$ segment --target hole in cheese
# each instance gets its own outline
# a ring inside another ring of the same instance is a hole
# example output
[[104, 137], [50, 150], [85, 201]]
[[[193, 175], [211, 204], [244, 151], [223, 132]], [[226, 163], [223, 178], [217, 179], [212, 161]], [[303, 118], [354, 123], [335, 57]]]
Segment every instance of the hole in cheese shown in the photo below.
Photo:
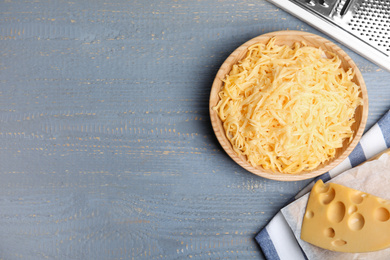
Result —
[[331, 188], [325, 193], [320, 193], [319, 196], [320, 202], [325, 205], [326, 205], [333, 201], [335, 197], [336, 193], [335, 195], [335, 190], [332, 188]]
[[345, 205], [345, 204], [339, 201], [338, 202], [331, 204], [330, 203], [327, 213], [328, 220], [334, 223], [338, 223], [342, 221], [345, 215], [346, 210]]
[[390, 218], [390, 212], [385, 208], [381, 207], [381, 208], [376, 209], [374, 215], [375, 219], [382, 222], [388, 221]]
[[337, 239], [337, 240], [332, 241], [332, 245], [338, 247], [343, 246], [347, 244], [347, 242], [341, 239]]
[[383, 198], [378, 198], [378, 202], [385, 205], [390, 205], [390, 201], [382, 199]]
[[312, 211], [307, 211], [305, 215], [308, 219], [309, 217], [309, 219], [314, 217], [314, 212]]
[[355, 204], [359, 204], [363, 202], [364, 196], [363, 196], [364, 194], [358, 191], [357, 191], [351, 194], [351, 201]]
[[349, 214], [353, 214], [353, 213], [357, 212], [357, 207], [354, 205], [353, 205], [349, 207], [348, 212]]
[[335, 235], [335, 231], [334, 229], [330, 227], [330, 228], [325, 229], [324, 231], [324, 235], [327, 237], [333, 238]]
[[356, 213], [349, 217], [348, 221], [348, 225], [351, 230], [356, 231], [360, 230], [364, 227], [365, 223], [365, 219], [364, 218], [361, 214], [357, 213]]
[[320, 185], [314, 187], [315, 191], [315, 192], [320, 193], [325, 193], [329, 191], [330, 186], [327, 182], [326, 184]]

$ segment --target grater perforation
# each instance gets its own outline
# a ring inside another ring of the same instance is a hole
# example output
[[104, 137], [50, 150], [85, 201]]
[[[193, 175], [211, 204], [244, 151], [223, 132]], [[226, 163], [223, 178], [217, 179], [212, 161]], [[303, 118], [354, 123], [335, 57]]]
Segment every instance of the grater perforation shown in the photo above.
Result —
[[363, 56], [390, 71], [390, 0], [268, 0], [271, 2], [308, 23], [344, 44]]
[[390, 23], [390, 2], [386, 1], [374, 0], [369, 1], [364, 1], [359, 5], [355, 5], [355, 13], [347, 24], [358, 36], [371, 43], [377, 48], [388, 56], [390, 55], [389, 34], [390, 29], [388, 24]]

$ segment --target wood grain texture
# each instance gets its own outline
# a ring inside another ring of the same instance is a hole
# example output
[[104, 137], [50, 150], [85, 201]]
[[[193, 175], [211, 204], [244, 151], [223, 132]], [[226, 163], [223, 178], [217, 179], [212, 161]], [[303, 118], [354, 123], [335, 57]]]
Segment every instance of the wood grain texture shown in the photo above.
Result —
[[[263, 0], [226, 0], [170, 1], [166, 0], [62, 1], [39, 0], [35, 1], [6, 0], [0, 3], [0, 136], [0, 259], [264, 259], [254, 239], [255, 235], [290, 198], [309, 182], [280, 182], [264, 179], [245, 171], [227, 156], [221, 148], [211, 128], [208, 106], [210, 89], [215, 75], [222, 63], [234, 49], [255, 36], [272, 31], [291, 29], [319, 33], [304, 23]], [[390, 74], [352, 52], [346, 50], [361, 70], [367, 86], [370, 106], [367, 127], [376, 122], [390, 107], [388, 85]]]

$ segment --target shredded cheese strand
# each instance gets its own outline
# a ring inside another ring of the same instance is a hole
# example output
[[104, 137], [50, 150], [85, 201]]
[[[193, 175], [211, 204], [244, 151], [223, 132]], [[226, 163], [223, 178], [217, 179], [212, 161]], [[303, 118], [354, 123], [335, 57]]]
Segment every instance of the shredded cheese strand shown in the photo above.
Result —
[[276, 38], [272, 38], [267, 44], [257, 44], [250, 47], [245, 58], [232, 67], [231, 71], [224, 80], [224, 85], [219, 94], [220, 101], [214, 108], [223, 123], [226, 134], [236, 153], [245, 155], [248, 161], [255, 167], [260, 166], [266, 169], [292, 174], [312, 170], [335, 156], [337, 148], [342, 147], [342, 143], [346, 139], [352, 140], [353, 134], [351, 126], [354, 122], [354, 114], [357, 107], [362, 104], [359, 87], [352, 80], [354, 73], [351, 69], [345, 72], [340, 66], [341, 62], [338, 56], [332, 53], [326, 53], [332, 58], [327, 58], [325, 54], [321, 49], [307, 46], [303, 43], [295, 43], [292, 47], [286, 46], [279, 46], [275, 44]]

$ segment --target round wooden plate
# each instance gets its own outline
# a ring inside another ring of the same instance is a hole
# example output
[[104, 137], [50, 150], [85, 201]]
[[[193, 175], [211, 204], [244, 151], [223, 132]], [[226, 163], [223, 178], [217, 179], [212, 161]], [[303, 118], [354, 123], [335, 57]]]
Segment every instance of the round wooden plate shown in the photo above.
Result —
[[[255, 174], [265, 178], [282, 181], [295, 181], [307, 179], [315, 177], [327, 172], [345, 160], [357, 145], [365, 129], [368, 113], [368, 99], [366, 85], [359, 69], [353, 61], [342, 49], [332, 42], [324, 38], [314, 34], [300, 31], [278, 31], [265, 34], [252, 39], [243, 44], [232, 53], [221, 66], [214, 80], [210, 94], [209, 107], [210, 116], [213, 129], [218, 140], [222, 147], [233, 160], [245, 169]], [[353, 80], [361, 89], [361, 96], [364, 103], [355, 110], [355, 123], [351, 126], [355, 133], [351, 142], [345, 141], [342, 148], [338, 149], [334, 158], [326, 163], [320, 165], [312, 171], [298, 174], [290, 174], [275, 172], [259, 167], [254, 167], [247, 161], [246, 156], [240, 156], [235, 153], [231, 144], [226, 137], [222, 122], [215, 111], [213, 109], [220, 99], [218, 95], [223, 86], [223, 80], [230, 71], [233, 65], [245, 57], [248, 47], [257, 43], [267, 43], [271, 37], [276, 37], [276, 45], [287, 45], [291, 46], [296, 42], [304, 42], [309, 46], [320, 47], [325, 51], [329, 51], [338, 55], [342, 62], [341, 66], [346, 70], [352, 68], [355, 72], [355, 76]]]

